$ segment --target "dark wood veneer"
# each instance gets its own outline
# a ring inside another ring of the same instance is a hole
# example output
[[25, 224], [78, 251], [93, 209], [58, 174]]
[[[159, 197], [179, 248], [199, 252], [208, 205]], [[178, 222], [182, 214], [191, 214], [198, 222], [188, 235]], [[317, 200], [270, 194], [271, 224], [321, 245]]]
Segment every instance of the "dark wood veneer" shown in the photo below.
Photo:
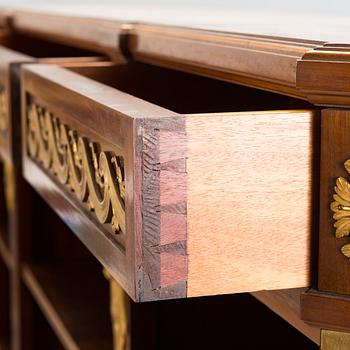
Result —
[[335, 238], [335, 232], [333, 214], [329, 206], [333, 200], [334, 187], [336, 179], [341, 176], [347, 179], [348, 175], [343, 163], [350, 157], [350, 145], [348, 135], [350, 128], [350, 113], [346, 110], [327, 109], [322, 111], [321, 132], [321, 168], [320, 191], [320, 210], [319, 255], [318, 290], [323, 291], [344, 294], [350, 294], [350, 266], [349, 261], [340, 251], [341, 247], [347, 242], [347, 238]]
[[91, 350], [96, 349], [109, 350], [113, 348], [112, 328], [109, 313], [109, 289], [107, 281], [103, 281], [104, 277], [99, 266], [88, 260], [75, 259], [63, 261], [47, 262], [43, 265], [37, 264], [31, 264], [23, 266], [23, 279], [49, 321], [65, 348], [69, 350], [78, 349]]
[[[6, 169], [6, 184], [4, 185], [3, 176], [1, 176], [0, 211], [0, 228], [1, 234], [0, 251], [10, 271], [9, 288], [11, 295], [10, 306], [11, 337], [10, 341], [12, 349], [17, 350], [24, 346], [30, 350], [32, 345], [31, 338], [31, 302], [21, 283], [20, 272], [20, 265], [22, 260], [30, 255], [31, 231], [30, 232], [31, 200], [29, 186], [23, 181], [21, 162], [21, 143], [20, 116], [21, 112], [20, 93], [20, 67], [22, 63], [44, 61], [48, 63], [55, 62], [50, 55], [57, 56], [57, 64], [87, 64], [92, 61], [100, 61], [104, 58], [91, 52], [80, 49], [22, 35], [16, 34], [8, 30], [0, 32], [0, 84], [3, 95], [1, 108], [7, 119], [6, 128], [0, 132], [0, 149], [1, 167]], [[5, 186], [7, 194], [6, 199], [3, 193]]]
[[350, 331], [350, 298], [346, 295], [341, 295], [334, 293], [321, 292], [316, 290], [310, 290], [301, 295], [301, 318], [306, 322], [315, 326], [320, 327], [323, 329], [331, 329], [345, 331]]

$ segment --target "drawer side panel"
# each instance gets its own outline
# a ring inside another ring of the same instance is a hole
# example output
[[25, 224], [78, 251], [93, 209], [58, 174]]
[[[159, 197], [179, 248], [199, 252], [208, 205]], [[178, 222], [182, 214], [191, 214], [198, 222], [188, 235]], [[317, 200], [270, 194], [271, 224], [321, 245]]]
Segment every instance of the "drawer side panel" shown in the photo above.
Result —
[[188, 138], [188, 157], [187, 161], [188, 183], [188, 251], [189, 259], [188, 296], [196, 296], [273, 289], [292, 288], [308, 286], [310, 282], [310, 267], [311, 233], [313, 112], [305, 111], [244, 113], [201, 116], [189, 116], [185, 125]]

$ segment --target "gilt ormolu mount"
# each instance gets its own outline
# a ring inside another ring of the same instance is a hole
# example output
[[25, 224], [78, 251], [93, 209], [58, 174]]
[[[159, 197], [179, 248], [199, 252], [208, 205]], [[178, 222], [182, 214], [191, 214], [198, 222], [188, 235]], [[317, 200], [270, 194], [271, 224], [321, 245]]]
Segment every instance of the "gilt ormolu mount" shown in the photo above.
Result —
[[1, 85], [0, 88], [0, 135], [6, 133], [8, 128], [8, 118], [6, 104], [6, 99], [5, 90]]
[[[336, 181], [336, 185], [334, 189], [335, 193], [333, 196], [334, 200], [331, 204], [331, 210], [334, 212], [333, 217], [335, 220], [334, 226], [336, 229], [335, 235], [337, 238], [341, 238], [349, 236], [350, 232], [350, 184], [344, 177], [339, 177]], [[350, 258], [350, 243], [344, 245], [341, 249], [342, 252], [346, 257]], [[346, 170], [350, 173], [350, 160], [347, 160], [344, 164]]]

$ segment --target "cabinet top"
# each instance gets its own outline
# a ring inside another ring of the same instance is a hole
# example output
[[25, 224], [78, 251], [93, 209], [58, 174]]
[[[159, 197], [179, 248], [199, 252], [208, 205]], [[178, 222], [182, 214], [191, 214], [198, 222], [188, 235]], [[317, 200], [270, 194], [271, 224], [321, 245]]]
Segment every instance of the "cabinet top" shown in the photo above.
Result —
[[333, 2], [318, 0], [284, 2], [273, 0], [263, 1], [251, 0], [230, 2], [229, 0], [205, 0], [201, 1], [193, 0], [170, 2], [166, 0], [152, 0], [145, 2], [138, 0], [119, 1], [107, 0], [94, 1], [88, 0], [82, 4], [78, 1], [56, 0], [45, 2], [37, 0], [26, 1], [22, 0], [2, 0], [0, 4], [4, 4], [3, 9], [16, 11], [25, 10], [39, 13], [70, 16], [89, 17], [111, 20], [127, 23], [143, 23], [192, 28], [217, 31], [229, 33], [244, 33], [311, 40], [350, 42], [350, 23], [347, 15], [350, 9], [350, 4], [346, 1], [337, 0]]
[[265, 8], [259, 3], [251, 7], [227, 4], [223, 1], [212, 3], [208, 0], [196, 5], [193, 0], [172, 5], [155, 0], [145, 3], [137, 3], [133, 0], [127, 5], [113, 5], [111, 0], [100, 0], [98, 4], [87, 1], [83, 6], [70, 4], [67, 0], [45, 4], [35, 1], [23, 8], [11, 2], [12, 8], [3, 7], [0, 13], [0, 22], [18, 31], [32, 34], [114, 55], [121, 51], [140, 61], [174, 68], [305, 99], [317, 105], [349, 107], [350, 103], [350, 84], [346, 81], [350, 74], [350, 22], [346, 16], [347, 5], [322, 8], [322, 1], [317, 3], [299, 4], [295, 1], [295, 7], [282, 10], [277, 7], [271, 10], [267, 4]]

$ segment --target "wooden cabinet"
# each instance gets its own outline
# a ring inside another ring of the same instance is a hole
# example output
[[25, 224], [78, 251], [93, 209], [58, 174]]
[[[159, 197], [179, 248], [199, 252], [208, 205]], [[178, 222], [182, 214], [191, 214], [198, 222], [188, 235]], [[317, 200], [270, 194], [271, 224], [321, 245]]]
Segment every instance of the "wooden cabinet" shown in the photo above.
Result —
[[[64, 349], [104, 349], [109, 350], [113, 349], [112, 327], [109, 312], [109, 285], [102, 273], [102, 268], [79, 241], [40, 198], [35, 196], [34, 201], [41, 214], [34, 214], [34, 219], [32, 225], [33, 233], [33, 248], [31, 256], [23, 261], [22, 274], [24, 285], [33, 298], [33, 304], [37, 304]], [[39, 219], [44, 214], [45, 218]], [[65, 249], [68, 244], [70, 249]]]
[[[26, 65], [22, 73], [24, 161], [24, 176], [44, 197], [105, 266], [113, 271], [113, 275], [133, 299], [137, 301], [253, 291], [258, 290], [302, 287], [310, 283], [310, 254], [312, 202], [313, 147], [319, 124], [318, 114], [312, 110], [292, 109], [302, 105], [299, 101], [246, 88], [245, 92], [235, 86], [185, 74], [141, 64], [108, 65], [104, 66], [66, 69], [51, 65]], [[265, 97], [266, 101], [258, 107], [275, 111], [248, 111]]]
[[21, 161], [21, 128], [20, 68], [23, 63], [40, 63], [67, 65], [79, 64], [80, 66], [94, 62], [106, 60], [103, 54], [33, 37], [3, 28], [0, 34], [0, 155], [1, 163], [0, 218], [0, 252], [7, 267], [7, 271], [1, 268], [1, 285], [4, 290], [4, 295], [10, 295], [4, 302], [7, 309], [6, 316], [12, 326], [7, 325], [8, 333], [8, 338], [12, 338], [11, 347], [18, 349], [25, 346], [29, 349], [29, 345], [25, 345], [28, 341], [25, 333], [29, 333], [27, 325], [34, 321], [24, 315], [29, 308], [30, 301], [21, 281], [21, 263], [24, 258], [29, 256], [31, 235], [29, 222], [31, 218], [30, 189], [23, 180]]
[[[350, 305], [348, 223], [348, 142], [349, 44], [316, 35], [267, 35], [264, 28], [254, 33], [170, 25], [159, 20], [135, 22], [125, 17], [115, 20], [48, 14], [15, 10], [0, 14], [0, 144], [1, 169], [0, 178], [0, 284], [0, 312], [5, 322], [0, 323], [0, 350], [4, 343], [14, 350], [47, 348], [84, 349], [120, 349], [225, 348], [229, 342], [225, 336], [233, 334], [238, 347], [302, 348], [312, 349], [321, 343], [322, 350], [328, 350], [334, 340], [346, 345], [350, 323], [346, 315]], [[266, 305], [308, 338], [288, 326], [260, 303]], [[275, 331], [271, 341], [267, 325]], [[37, 336], [41, 326], [46, 336]], [[184, 345], [183, 338], [194, 336]]]

